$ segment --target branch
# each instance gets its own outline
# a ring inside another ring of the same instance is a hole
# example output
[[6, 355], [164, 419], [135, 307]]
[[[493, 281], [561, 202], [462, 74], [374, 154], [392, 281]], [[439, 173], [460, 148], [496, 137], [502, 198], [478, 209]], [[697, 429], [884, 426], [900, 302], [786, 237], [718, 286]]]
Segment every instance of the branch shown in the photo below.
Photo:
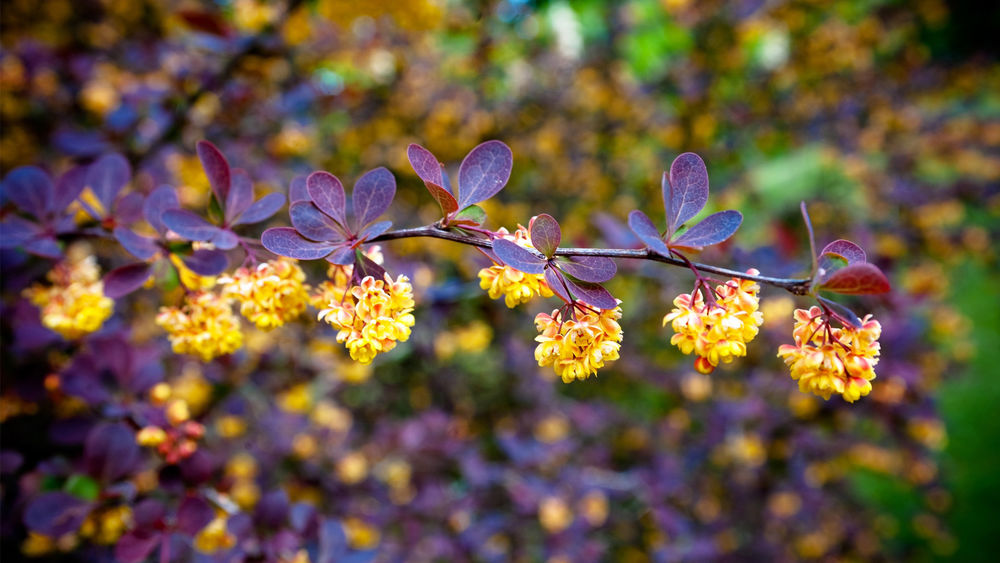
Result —
[[[428, 226], [390, 231], [367, 241], [371, 243], [405, 238], [422, 237], [437, 238], [481, 248], [493, 248], [489, 239], [473, 237], [433, 226]], [[688, 264], [682, 260], [660, 255], [648, 249], [588, 248], [560, 248], [555, 251], [555, 256], [587, 256], [647, 260], [655, 261], [681, 267], [687, 268]], [[808, 295], [811, 282], [808, 278], [781, 278], [759, 275], [753, 275], [726, 268], [693, 262], [690, 264], [696, 269], [703, 272], [749, 280], [783, 289], [797, 295]]]

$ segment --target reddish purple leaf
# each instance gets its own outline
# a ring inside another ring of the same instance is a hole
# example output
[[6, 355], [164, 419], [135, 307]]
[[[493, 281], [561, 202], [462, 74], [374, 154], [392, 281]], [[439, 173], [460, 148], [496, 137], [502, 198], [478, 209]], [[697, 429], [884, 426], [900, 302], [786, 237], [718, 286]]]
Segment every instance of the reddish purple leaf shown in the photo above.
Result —
[[163, 534], [146, 530], [133, 530], [123, 534], [115, 545], [114, 550], [114, 555], [116, 560], [122, 563], [141, 563], [146, 560], [153, 551], [161, 542]]
[[289, 514], [289, 501], [287, 493], [282, 489], [279, 489], [269, 492], [262, 497], [256, 506], [254, 512], [254, 519], [257, 524], [266, 528], [273, 529], [282, 528], [287, 522]]
[[614, 277], [617, 270], [615, 262], [611, 259], [606, 257], [582, 256], [574, 256], [565, 261], [560, 260], [557, 264], [560, 270], [573, 277], [586, 282], [598, 283], [607, 281]]
[[336, 246], [332, 244], [311, 241], [302, 237], [293, 227], [278, 227], [266, 230], [262, 235], [261, 242], [266, 249], [278, 255], [304, 260], [311, 260], [326, 257]]
[[391, 204], [395, 194], [396, 186], [395, 178], [389, 170], [383, 167], [379, 167], [364, 174], [356, 181], [352, 194], [352, 206], [355, 224], [355, 230], [360, 230], [377, 219]]
[[88, 474], [104, 483], [114, 482], [130, 473], [138, 464], [142, 455], [140, 447], [137, 445], [134, 432], [122, 423], [102, 423], [95, 426], [89, 433], [85, 443], [84, 458]]
[[670, 252], [659, 231], [646, 214], [639, 210], [633, 210], [628, 217], [628, 224], [633, 233], [650, 249], [664, 256], [669, 256]]
[[143, 209], [143, 214], [147, 222], [162, 236], [166, 234], [168, 227], [162, 222], [162, 214], [166, 211], [172, 209], [178, 209], [180, 205], [175, 189], [167, 185], [163, 185], [151, 192], [144, 202]]
[[407, 151], [407, 156], [412, 168], [425, 184], [433, 184], [439, 187], [443, 186], [444, 182], [442, 172], [442, 165], [430, 151], [420, 145], [414, 144], [409, 144]]
[[454, 196], [446, 189], [439, 185], [431, 183], [425, 183], [425, 185], [432, 196], [438, 203], [442, 210], [443, 216], [447, 217], [459, 209], [458, 203]]
[[675, 240], [669, 242], [670, 246], [698, 249], [723, 242], [732, 236], [742, 223], [743, 217], [739, 211], [731, 210], [726, 210], [710, 215], [697, 224], [688, 229]]
[[815, 285], [820, 286], [827, 280], [837, 271], [849, 265], [847, 258], [839, 254], [831, 252], [824, 252], [818, 257], [817, 262], [816, 271], [813, 282]]
[[183, 238], [193, 241], [207, 241], [214, 237], [220, 229], [208, 222], [203, 218], [185, 209], [172, 209], [164, 212], [161, 217], [164, 224], [171, 230]]
[[200, 249], [181, 259], [185, 265], [195, 273], [204, 276], [212, 276], [217, 275], [224, 271], [228, 266], [228, 260], [224, 252], [218, 250], [204, 249]]
[[77, 530], [91, 510], [91, 505], [84, 500], [64, 492], [47, 492], [30, 501], [24, 513], [24, 523], [31, 530], [48, 536], [57, 538]]
[[843, 305], [822, 297], [817, 296], [817, 299], [829, 309], [839, 321], [845, 325], [850, 325], [856, 328], [862, 328], [862, 322], [852, 310]]
[[835, 272], [821, 284], [818, 288], [842, 294], [877, 294], [889, 292], [891, 288], [889, 281], [881, 270], [875, 265], [868, 263], [855, 263], [840, 269]]
[[352, 284], [356, 285], [361, 283], [365, 277], [370, 276], [377, 280], [383, 280], [386, 274], [384, 268], [370, 259], [361, 252], [356, 250], [352, 280]]
[[36, 223], [15, 215], [10, 215], [0, 223], [0, 248], [10, 248], [23, 245], [29, 241], [42, 235], [43, 229]]
[[312, 202], [295, 202], [289, 209], [289, 215], [293, 226], [302, 236], [315, 241], [343, 241], [344, 237], [339, 228], [330, 217], [319, 209]]
[[209, 502], [202, 497], [194, 496], [188, 496], [183, 499], [178, 508], [177, 517], [177, 528], [181, 531], [190, 536], [195, 536], [215, 518], [215, 510]]
[[338, 265], [349, 265], [353, 264], [355, 257], [355, 249], [350, 246], [343, 246], [338, 248], [324, 258], [329, 262]]
[[253, 183], [247, 172], [241, 169], [236, 169], [231, 171], [231, 182], [230, 189], [228, 193], [224, 211], [225, 224], [230, 224], [244, 212], [253, 204]]
[[540, 214], [532, 219], [529, 225], [530, 235], [531, 241], [534, 247], [547, 257], [552, 257], [557, 249], [561, 241], [561, 230], [558, 223], [554, 218], [547, 214]]
[[80, 194], [86, 186], [87, 166], [76, 166], [63, 174], [56, 183], [54, 191], [53, 201], [50, 206], [50, 210], [54, 212], [64, 212]]
[[210, 142], [202, 140], [196, 144], [197, 153], [215, 196], [220, 205], [224, 205], [227, 200], [231, 184], [231, 173], [228, 161], [218, 148]]
[[156, 499], [148, 498], [137, 503], [133, 510], [133, 518], [136, 529], [150, 528], [158, 525], [164, 517], [166, 511], [163, 503]]
[[152, 274], [153, 269], [152, 265], [145, 263], [135, 263], [117, 268], [107, 273], [104, 277], [103, 282], [105, 296], [115, 299], [122, 297], [142, 287]]
[[557, 268], [545, 268], [544, 273], [544, 278], [547, 284], [555, 294], [568, 303], [572, 301], [572, 298], [567, 291], [567, 286], [564, 281], [565, 277]]
[[309, 175], [306, 181], [307, 190], [310, 198], [321, 211], [346, 228], [347, 224], [346, 217], [346, 199], [344, 189], [340, 180], [334, 175], [324, 171], [316, 171]]
[[288, 196], [291, 203], [298, 201], [307, 201], [312, 200], [308, 192], [306, 176], [301, 175], [293, 178], [290, 184]]
[[511, 149], [501, 141], [492, 140], [483, 143], [471, 150], [460, 165], [458, 180], [458, 207], [461, 209], [488, 199], [496, 194], [505, 186], [509, 179], [513, 162]]
[[47, 173], [35, 166], [21, 166], [10, 172], [4, 179], [2, 183], [3, 195], [23, 211], [40, 219], [46, 216], [51, 209], [53, 201], [54, 187], [51, 179]]
[[821, 255], [830, 252], [841, 256], [846, 260], [848, 264], [861, 263], [866, 262], [866, 253], [861, 247], [854, 243], [843, 239], [839, 239], [828, 244], [820, 253]]
[[570, 290], [576, 298], [592, 306], [602, 309], [614, 309], [618, 304], [617, 300], [602, 286], [598, 284], [574, 280], [569, 278], [564, 278]]
[[390, 228], [393, 223], [390, 221], [379, 221], [381, 222], [374, 223], [363, 229], [358, 235], [358, 240], [370, 240], [382, 234]]
[[534, 274], [542, 274], [545, 268], [546, 259], [506, 239], [498, 238], [493, 241], [493, 251], [504, 264], [523, 272]]
[[662, 181], [663, 196], [667, 215], [668, 239], [681, 226], [700, 212], [707, 202], [709, 191], [709, 180], [705, 164], [699, 156], [693, 153], [682, 153], [673, 162], [668, 175], [664, 174]]
[[277, 193], [271, 193], [254, 202], [249, 208], [232, 223], [233, 226], [245, 224], [252, 224], [261, 222], [266, 220], [273, 216], [285, 204], [285, 198], [283, 194]]
[[112, 204], [119, 193], [130, 181], [132, 172], [131, 167], [125, 157], [117, 153], [111, 153], [101, 157], [89, 167], [86, 178], [86, 184], [90, 187], [97, 199], [102, 205], [106, 214], [112, 209]]
[[112, 215], [117, 225], [126, 226], [130, 225], [142, 218], [142, 214], [145, 198], [141, 193], [135, 192], [131, 192], [117, 199], [114, 206]]
[[143, 260], [147, 260], [153, 257], [160, 249], [155, 239], [138, 234], [131, 230], [123, 227], [116, 227], [113, 232], [113, 235], [123, 248], [134, 256]]

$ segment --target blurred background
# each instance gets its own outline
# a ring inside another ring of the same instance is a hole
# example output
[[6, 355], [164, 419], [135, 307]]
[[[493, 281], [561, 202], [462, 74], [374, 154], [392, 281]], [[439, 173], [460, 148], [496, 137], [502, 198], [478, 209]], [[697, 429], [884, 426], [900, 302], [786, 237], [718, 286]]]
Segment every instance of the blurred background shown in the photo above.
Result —
[[[636, 207], [662, 222], [659, 178], [679, 152], [696, 151], [707, 163], [713, 192], [706, 213], [730, 207], [744, 212], [745, 222], [730, 244], [703, 253], [701, 261], [788, 277], [808, 273], [808, 243], [797, 206], [807, 200], [821, 245], [840, 237], [857, 241], [894, 282], [889, 296], [841, 299], [860, 314], [874, 313], [885, 328], [873, 394], [853, 404], [801, 394], [775, 351], [791, 340], [792, 310], [810, 303], [769, 287], [761, 294], [765, 323], [747, 358], [704, 377], [670, 343], [660, 320], [694, 280], [683, 270], [650, 263], [619, 263], [619, 276], [607, 285], [624, 309], [622, 358], [586, 381], [565, 385], [533, 361], [534, 315], [557, 306], [539, 299], [512, 312], [478, 288], [479, 253], [441, 241], [407, 239], [383, 245], [388, 270], [414, 279], [418, 306], [412, 340], [367, 367], [355, 366], [313, 313], [270, 334], [246, 326], [247, 347], [234, 356], [208, 364], [173, 355], [153, 316], [179, 290], [165, 286], [121, 300], [105, 330], [81, 342], [18, 337], [41, 326], [19, 292], [52, 264], [6, 253], [3, 287], [2, 474], [4, 558], [111, 560], [111, 540], [30, 537], [21, 517], [24, 507], [39, 492], [64, 487], [78, 472], [87, 431], [139, 397], [112, 388], [99, 399], [47, 389], [45, 375], [69, 373], [73, 358], [105, 349], [140, 351], [209, 431], [198, 447], [206, 471], [180, 481], [229, 498], [247, 515], [277, 496], [312, 508], [351, 560], [689, 561], [694, 560], [992, 560], [999, 501], [1000, 297], [995, 241], [1000, 230], [1000, 4], [938, 0], [744, 1], [636, 0], [623, 1], [234, 1], [7, 0], [0, 9], [0, 172], [35, 163], [56, 174], [108, 151], [123, 152], [135, 168], [130, 190], [147, 193], [160, 184], [177, 186], [186, 207], [204, 209], [210, 193], [193, 145], [207, 138], [254, 178], [258, 191], [286, 192], [292, 176], [327, 169], [350, 185], [365, 170], [385, 164], [399, 182], [391, 217], [399, 227], [432, 223], [440, 212], [406, 161], [406, 145], [419, 142], [455, 171], [462, 157], [481, 140], [501, 139], [514, 150], [510, 185], [486, 205], [489, 228], [514, 227], [545, 211], [559, 219], [568, 245], [631, 246], [624, 218]], [[175, 469], [150, 456], [128, 476], [139, 495], [177, 499]], [[235, 547], [176, 552], [186, 560], [228, 560], [247, 549], [241, 535]], [[116, 245], [91, 242], [104, 271], [129, 261]], [[313, 561], [321, 560], [322, 541], [289, 523], [292, 535]], [[325, 279], [322, 264], [307, 263], [311, 284]], [[289, 224], [284, 211], [271, 224]]]

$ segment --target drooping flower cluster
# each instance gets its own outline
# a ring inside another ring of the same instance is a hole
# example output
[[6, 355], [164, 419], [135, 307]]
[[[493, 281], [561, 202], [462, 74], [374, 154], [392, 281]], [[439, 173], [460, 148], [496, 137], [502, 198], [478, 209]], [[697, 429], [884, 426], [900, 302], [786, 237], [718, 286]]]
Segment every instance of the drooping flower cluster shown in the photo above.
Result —
[[207, 362], [218, 356], [233, 353], [243, 345], [243, 335], [238, 317], [232, 311], [229, 299], [213, 292], [198, 292], [186, 295], [183, 306], [162, 307], [156, 319], [156, 324], [166, 330], [174, 352], [180, 354], [191, 354]]
[[35, 284], [24, 291], [24, 296], [41, 310], [41, 318], [43, 325], [67, 339], [74, 339], [98, 330], [113, 311], [113, 301], [104, 295], [103, 286], [96, 260], [86, 245], [76, 245], [69, 249], [66, 260], [58, 264], [48, 273], [47, 278], [53, 285], [47, 287], [40, 284]]
[[414, 307], [413, 290], [408, 278], [402, 274], [394, 281], [387, 273], [382, 281], [370, 276], [364, 277], [360, 284], [351, 287], [338, 298], [331, 299], [319, 314], [318, 319], [327, 322], [339, 330], [337, 341], [345, 344], [352, 358], [363, 364], [370, 364], [377, 354], [391, 350], [395, 347], [397, 342], [408, 340], [415, 319], [412, 313]]
[[[481, 269], [478, 274], [481, 288], [488, 291], [490, 299], [498, 299], [503, 295], [507, 308], [513, 308], [520, 304], [525, 303], [535, 296], [551, 297], [553, 294], [542, 274], [531, 274], [522, 272], [506, 265], [495, 264], [489, 267]], [[511, 241], [526, 249], [533, 249], [527, 228], [519, 225], [512, 235], [503, 227], [497, 233], [500, 237]]]
[[605, 310], [593, 309], [583, 303], [582, 309], [578, 309], [575, 318], [568, 318], [557, 309], [550, 315], [542, 312], [536, 316], [535, 323], [539, 333], [535, 340], [539, 343], [535, 350], [535, 358], [541, 367], [553, 365], [555, 371], [567, 384], [575, 379], [583, 380], [594, 374], [608, 362], [618, 359], [623, 332], [618, 321], [622, 315], [621, 307]]
[[[674, 301], [675, 308], [663, 318], [663, 325], [670, 323], [675, 333], [670, 342], [686, 354], [696, 354], [695, 369], [704, 374], [711, 373], [719, 363], [730, 363], [734, 358], [746, 356], [747, 345], [756, 336], [764, 317], [759, 310], [759, 285], [753, 281], [734, 278], [725, 284], [716, 286], [715, 290], [714, 303], [706, 303], [701, 289], [692, 294], [680, 294]], [[750, 269], [746, 272], [751, 275], [760, 274], [756, 269]]]
[[224, 284], [222, 291], [223, 296], [240, 302], [240, 313], [262, 330], [269, 330], [281, 326], [299, 315], [305, 310], [309, 297], [305, 282], [305, 274], [294, 259], [280, 258], [259, 265], [255, 268], [240, 268], [230, 277], [220, 278], [219, 283]]
[[862, 319], [860, 329], [846, 324], [843, 328], [832, 328], [820, 307], [814, 306], [808, 310], [798, 309], [794, 312], [795, 324], [793, 334], [796, 345], [781, 345], [778, 354], [790, 366], [792, 379], [798, 380], [800, 391], [809, 392], [827, 399], [834, 393], [841, 394], [846, 401], [853, 402], [871, 392], [871, 382], [875, 377], [874, 367], [878, 362], [880, 347], [878, 342], [881, 332], [881, 324], [868, 315]]

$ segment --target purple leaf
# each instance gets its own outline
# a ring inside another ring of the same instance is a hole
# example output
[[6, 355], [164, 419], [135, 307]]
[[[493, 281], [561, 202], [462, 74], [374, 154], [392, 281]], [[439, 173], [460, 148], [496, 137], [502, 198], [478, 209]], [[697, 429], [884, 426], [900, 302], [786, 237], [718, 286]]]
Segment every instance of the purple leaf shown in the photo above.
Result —
[[412, 168], [425, 184], [433, 184], [439, 188], [444, 185], [444, 181], [442, 173], [442, 165], [430, 151], [419, 145], [415, 144], [409, 144], [407, 151], [407, 156]]
[[9, 215], [0, 225], [0, 248], [9, 248], [23, 245], [29, 241], [42, 235], [43, 229], [36, 223], [15, 215]]
[[281, 489], [277, 489], [266, 494], [261, 498], [254, 511], [254, 519], [258, 525], [271, 529], [275, 529], [283, 527], [287, 521], [289, 513], [289, 500], [286, 492]]
[[374, 223], [365, 228], [358, 234], [357, 238], [360, 240], [369, 240], [377, 237], [389, 229], [392, 225], [392, 221], [379, 221], [381, 222]]
[[114, 482], [130, 473], [136, 466], [141, 458], [141, 450], [136, 441], [134, 432], [122, 423], [103, 423], [95, 426], [90, 432], [85, 442], [84, 458], [88, 473], [93, 477], [105, 483]]
[[355, 249], [350, 246], [343, 246], [338, 248], [324, 258], [329, 262], [338, 265], [344, 265], [344, 266], [353, 264], [355, 257]]
[[110, 153], [102, 156], [89, 167], [86, 178], [86, 184], [90, 187], [97, 199], [103, 207], [105, 214], [109, 213], [112, 208], [112, 204], [120, 191], [127, 185], [131, 178], [131, 167], [125, 157], [117, 153]]
[[306, 176], [302, 175], [294, 177], [291, 181], [288, 194], [290, 203], [293, 203], [297, 201], [309, 201], [311, 198], [308, 192]]
[[359, 251], [355, 251], [355, 257], [354, 268], [352, 278], [352, 285], [360, 284], [364, 278], [370, 276], [377, 280], [384, 280], [386, 272], [381, 266], [370, 259]]
[[637, 248], [642, 246], [642, 241], [623, 223], [618, 219], [608, 213], [599, 211], [594, 214], [592, 218], [592, 222], [601, 232], [605, 240], [609, 242], [611, 246], [623, 248]]
[[821, 255], [830, 252], [844, 257], [848, 264], [861, 263], [866, 262], [866, 252], [859, 246], [849, 240], [839, 239], [826, 245], [820, 253]]
[[431, 183], [425, 183], [425, 185], [432, 196], [437, 202], [441, 208], [444, 216], [446, 217], [459, 209], [458, 203], [454, 196], [446, 189], [439, 185]]
[[10, 200], [23, 211], [40, 219], [46, 216], [52, 207], [54, 190], [52, 181], [48, 174], [36, 166], [21, 166], [10, 172], [2, 182], [4, 197]]
[[295, 202], [289, 209], [289, 215], [293, 226], [303, 237], [316, 241], [341, 241], [345, 239], [331, 218], [325, 214], [312, 202]]
[[117, 268], [107, 273], [103, 279], [104, 291], [105, 295], [110, 298], [115, 299], [122, 297], [142, 287], [149, 278], [153, 270], [152, 265], [145, 263], [135, 263]]
[[344, 188], [340, 180], [334, 175], [324, 171], [316, 171], [309, 175], [306, 181], [307, 190], [310, 198], [322, 212], [329, 216], [342, 226], [347, 227], [346, 214], [346, 200]]
[[223, 206], [227, 200], [231, 184], [231, 173], [229, 164], [225, 157], [215, 145], [207, 141], [199, 141], [196, 146], [198, 155], [217, 201]]
[[155, 239], [138, 234], [131, 230], [123, 227], [116, 227], [113, 232], [114, 236], [124, 249], [134, 256], [143, 260], [147, 260], [153, 257], [159, 251], [159, 247]]
[[133, 511], [133, 519], [136, 528], [140, 529], [153, 527], [159, 524], [165, 516], [165, 508], [162, 502], [156, 499], [151, 498], [147, 498], [136, 504]]
[[334, 249], [335, 245], [311, 241], [304, 238], [292, 227], [278, 227], [265, 230], [261, 239], [264, 248], [278, 255], [304, 260], [311, 260], [325, 257]]
[[163, 535], [159, 533], [152, 532], [145, 530], [134, 530], [124, 533], [115, 545], [114, 550], [114, 555], [116, 560], [122, 563], [140, 563], [146, 560], [153, 551], [160, 543]]
[[700, 212], [707, 202], [709, 191], [709, 180], [706, 167], [702, 159], [694, 153], [682, 153], [673, 162], [668, 175], [664, 174], [662, 184], [664, 202], [667, 213], [668, 239], [681, 226]]
[[493, 240], [493, 251], [504, 264], [523, 272], [534, 274], [542, 274], [545, 268], [546, 261], [544, 257], [538, 255], [506, 239], [498, 238]]
[[224, 252], [219, 250], [203, 249], [198, 249], [187, 256], [182, 258], [184, 264], [196, 274], [204, 276], [212, 276], [217, 275], [224, 271], [228, 266], [228, 260]]
[[862, 328], [862, 322], [852, 310], [845, 306], [828, 299], [818, 296], [817, 297], [818, 300], [834, 313], [834, 315], [839, 321], [845, 325], [850, 325], [856, 328]]
[[355, 228], [359, 230], [376, 220], [391, 204], [395, 194], [396, 186], [395, 178], [389, 170], [383, 167], [379, 167], [364, 174], [356, 181], [352, 194], [352, 207], [354, 216]]
[[688, 229], [675, 240], [670, 242], [670, 246], [698, 249], [723, 242], [732, 236], [742, 223], [743, 217], [739, 211], [731, 210], [725, 210], [708, 216], [700, 222]]
[[822, 283], [818, 288], [842, 294], [877, 294], [889, 292], [891, 288], [889, 281], [881, 270], [875, 265], [868, 263], [855, 263], [838, 270]]
[[253, 183], [247, 172], [241, 169], [236, 169], [231, 171], [231, 182], [230, 189], [228, 193], [224, 211], [225, 224], [230, 224], [251, 206], [253, 202]]
[[544, 277], [547, 284], [554, 293], [568, 303], [572, 301], [572, 296], [567, 293], [567, 287], [564, 283], [565, 276], [558, 270], [554, 268], [546, 268], [544, 272]]
[[239, 243], [239, 237], [233, 232], [227, 229], [218, 229], [217, 233], [209, 240], [216, 248], [223, 250], [229, 250], [236, 247]]
[[117, 225], [127, 226], [133, 224], [141, 218], [145, 198], [142, 193], [132, 192], [118, 199], [114, 205], [113, 216]]
[[277, 193], [271, 193], [254, 202], [249, 208], [232, 223], [232, 225], [251, 224], [258, 223], [266, 220], [273, 216], [285, 204], [285, 198], [283, 194]]
[[164, 223], [168, 228], [187, 240], [196, 241], [207, 241], [214, 237], [220, 229], [214, 225], [211, 224], [201, 217], [185, 209], [174, 209], [165, 211], [162, 215], [162, 219]]
[[614, 277], [617, 270], [615, 262], [611, 259], [606, 257], [578, 256], [568, 257], [568, 261], [559, 261], [557, 264], [562, 271], [582, 281], [598, 283], [607, 281]]
[[168, 227], [162, 222], [162, 214], [166, 211], [172, 209], [178, 209], [180, 205], [175, 189], [167, 185], [162, 185], [151, 192], [144, 202], [143, 207], [143, 214], [147, 222], [162, 236], [166, 234]]
[[90, 503], [64, 492], [47, 492], [30, 501], [24, 513], [24, 524], [31, 530], [49, 536], [57, 538], [78, 529], [91, 509]]
[[602, 286], [594, 283], [584, 282], [565, 278], [565, 281], [576, 298], [592, 306], [602, 309], [614, 309], [618, 304], [617, 300]]
[[59, 258], [63, 256], [62, 249], [56, 240], [51, 235], [45, 235], [38, 238], [26, 241], [22, 246], [25, 251], [40, 256], [48, 258]]
[[177, 528], [181, 531], [191, 536], [195, 536], [215, 518], [215, 511], [211, 504], [202, 497], [194, 496], [187, 496], [180, 504], [177, 513]]
[[534, 247], [547, 257], [553, 256], [561, 241], [561, 231], [558, 223], [554, 218], [547, 214], [540, 214], [532, 219], [529, 225], [531, 241]]
[[458, 207], [463, 208], [490, 198], [501, 190], [505, 186], [509, 179], [512, 167], [512, 153], [510, 148], [501, 141], [492, 140], [483, 143], [471, 150], [460, 165], [458, 181], [459, 188]]
[[659, 231], [646, 214], [639, 210], [632, 210], [628, 217], [628, 224], [633, 233], [650, 249], [664, 256], [669, 256], [670, 252]]
[[50, 209], [55, 212], [61, 212], [67, 209], [80, 194], [86, 186], [86, 179], [88, 167], [80, 165], [73, 168], [64, 173], [56, 182], [53, 199]]

